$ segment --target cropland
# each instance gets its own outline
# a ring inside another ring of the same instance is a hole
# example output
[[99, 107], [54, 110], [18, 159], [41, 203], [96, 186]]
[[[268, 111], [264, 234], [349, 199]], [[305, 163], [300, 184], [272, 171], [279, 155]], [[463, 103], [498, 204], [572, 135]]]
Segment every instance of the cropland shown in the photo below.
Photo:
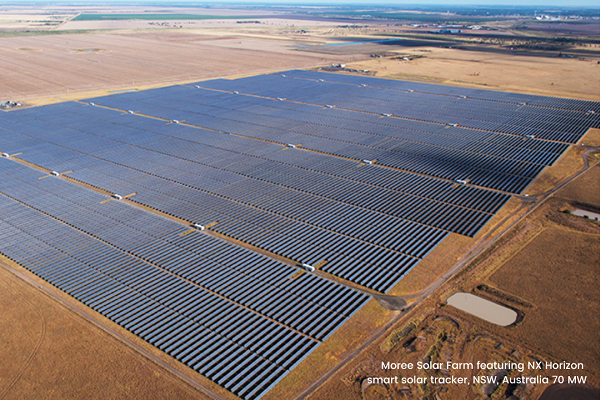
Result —
[[[393, 379], [411, 376], [443, 382], [482, 376], [516, 376], [517, 371], [483, 368], [452, 371], [438, 366], [427, 371], [381, 371], [381, 362], [492, 362], [581, 362], [586, 368], [564, 376], [588, 375], [587, 385], [598, 386], [598, 316], [598, 222], [576, 214], [598, 212], [598, 132], [600, 128], [597, 59], [593, 38], [576, 36], [567, 44], [537, 32], [524, 40], [526, 29], [539, 26], [497, 18], [494, 32], [447, 36], [383, 19], [405, 22], [412, 12], [366, 18], [348, 13], [296, 13], [274, 9], [172, 10], [121, 8], [116, 12], [100, 7], [54, 10], [61, 23], [32, 32], [9, 28], [0, 37], [0, 60], [6, 63], [0, 86], [10, 96], [9, 111], [0, 112], [0, 259], [3, 277], [0, 296], [7, 299], [4, 358], [19, 361], [1, 366], [0, 397], [68, 397], [119, 398], [180, 397], [205, 399], [346, 398], [537, 398], [549, 385], [422, 384], [419, 380], [396, 385]], [[518, 321], [503, 328], [445, 304], [456, 292], [470, 293], [516, 311]], [[79, 364], [99, 357], [106, 366], [87, 370]], [[487, 23], [488, 17], [462, 17], [465, 23]], [[423, 19], [450, 22], [445, 15], [432, 14]], [[579, 58], [555, 56], [555, 49], [577, 54]], [[556, 325], [573, 327], [556, 335]], [[518, 373], [539, 374], [535, 368]]]

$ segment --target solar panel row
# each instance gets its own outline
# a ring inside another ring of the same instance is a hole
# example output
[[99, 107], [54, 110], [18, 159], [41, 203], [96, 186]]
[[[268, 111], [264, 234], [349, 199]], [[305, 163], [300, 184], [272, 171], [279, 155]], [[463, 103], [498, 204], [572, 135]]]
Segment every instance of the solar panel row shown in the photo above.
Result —
[[[328, 147], [340, 147], [336, 142], [345, 144], [343, 155], [359, 159], [367, 153], [399, 155], [397, 153], [423, 158], [423, 162], [442, 159], [456, 165], [457, 174], [469, 174], [476, 182], [478, 173], [483, 174], [489, 169], [498, 174], [510, 174], [528, 177], [533, 176], [543, 167], [540, 158], [550, 164], [556, 159], [556, 155], [541, 154], [515, 154], [519, 156], [525, 156], [525, 161], [510, 159], [511, 154], [506, 151], [499, 151], [494, 154], [479, 153], [466, 148], [470, 141], [430, 134], [426, 131], [417, 132], [409, 126], [391, 129], [380, 123], [359, 123], [355, 121], [342, 119], [332, 115], [310, 114], [297, 117], [299, 112], [286, 110], [284, 115], [275, 116], [267, 115], [258, 107], [254, 107], [252, 111], [238, 110], [220, 118], [246, 123], [250, 120], [252, 124], [277, 130], [286, 130], [306, 136], [316, 136], [327, 140], [313, 141], [314, 145], [310, 148], [326, 152]], [[183, 104], [180, 108], [185, 110], [190, 114], [202, 113], [215, 114], [214, 107], [206, 104], [199, 108], [193, 98], [181, 98]], [[217, 91], [216, 96], [228, 98], [231, 103], [235, 103], [235, 99]], [[213, 96], [201, 96], [202, 103], [210, 103]], [[441, 132], [444, 127], [428, 125], [429, 129], [433, 128]], [[308, 139], [302, 138], [298, 138], [305, 148]], [[173, 101], [168, 108], [177, 107], [177, 101]], [[337, 114], [339, 110], [330, 110], [329, 114]], [[268, 140], [277, 140], [277, 136], [271, 136]], [[164, 116], [166, 112], [165, 107], [161, 107]], [[296, 109], [306, 105], [294, 105]], [[404, 125], [411, 125], [409, 120]], [[261, 109], [268, 108], [268, 104]], [[353, 150], [357, 154], [350, 154]]]
[[[375, 160], [381, 164], [449, 179], [469, 179], [473, 184], [513, 192], [521, 192], [546, 165], [551, 165], [562, 151], [558, 148], [550, 152], [505, 146], [501, 141], [494, 146], [482, 146], [471, 139], [461, 138], [446, 134], [445, 130], [458, 128], [426, 123], [365, 115], [365, 123], [346, 118], [348, 114], [354, 115], [354, 119], [362, 118], [357, 113], [334, 109], [323, 112], [313, 106], [284, 102], [278, 102], [250, 96], [233, 96], [226, 93], [201, 90], [192, 91], [188, 88], [168, 88], [149, 93], [139, 93], [124, 99], [109, 97], [93, 99], [95, 103], [124, 109], [129, 101], [135, 101], [137, 112], [167, 119], [184, 120], [188, 123], [208, 128], [284, 144], [288, 143], [301, 144], [305, 148], [345, 157]], [[488, 132], [479, 132], [493, 140], [498, 135]], [[396, 126], [388, 125], [380, 120], [394, 121]], [[519, 138], [521, 142], [526, 141], [545, 142], [537, 140]], [[566, 145], [552, 143], [564, 150]], [[461, 131], [470, 134], [473, 130], [462, 129]], [[481, 153], [474, 150], [485, 150], [489, 153]], [[303, 116], [294, 119], [294, 114]]]
[[400, 90], [409, 90], [446, 96], [466, 97], [500, 103], [511, 103], [519, 105], [523, 103], [539, 107], [587, 112], [589, 110], [600, 112], [599, 102], [583, 100], [552, 97], [526, 94], [503, 92], [489, 90], [447, 86], [442, 85], [375, 78], [365, 78], [358, 76], [324, 73], [314, 71], [292, 70], [284, 73], [285, 77], [317, 80], [322, 79], [326, 81], [352, 84], [357, 85], [365, 84], [376, 87]]
[[[540, 138], [575, 143], [589, 127], [600, 127], [600, 115], [578, 111], [557, 110], [535, 107], [534, 113], [520, 112], [521, 107], [532, 107], [525, 105], [504, 105], [510, 109], [496, 110], [498, 104], [476, 99], [442, 96], [425, 93], [393, 90], [368, 86], [364, 87], [327, 81], [304, 80], [285, 78], [278, 75], [269, 75], [241, 79], [233, 81], [219, 80], [198, 83], [202, 87], [270, 97], [321, 105], [334, 105], [340, 108], [378, 114], [392, 114], [400, 117], [445, 124], [458, 124], [470, 128], [523, 135], [535, 135]], [[544, 114], [549, 114], [548, 121], [540, 120]], [[332, 74], [321, 74], [326, 78]], [[594, 102], [589, 105], [593, 108]]]
[[[76, 170], [68, 175], [95, 186], [111, 189], [121, 189], [131, 193], [138, 192], [132, 200], [183, 219], [205, 225], [217, 222], [211, 229], [295, 260], [313, 265], [323, 260], [351, 262], [360, 265], [361, 275], [354, 274], [356, 281], [381, 291], [387, 290], [419, 260], [414, 256], [405, 255], [371, 244], [288, 218], [268, 213], [259, 209], [249, 208], [236, 202], [152, 176], [130, 182], [133, 177], [125, 167], [103, 165], [99, 172], [87, 170], [85, 164], [69, 163]], [[387, 244], [391, 247], [402, 246], [402, 250], [418, 256], [425, 256], [447, 233], [425, 226], [417, 225], [411, 229], [407, 224], [391, 227], [385, 234], [392, 236], [411, 233], [412, 237], [398, 237]], [[74, 157], [63, 152], [47, 150], [43, 153], [28, 152], [20, 156], [28, 161], [42, 165], [53, 159], [61, 161]], [[372, 269], [385, 269], [386, 275], [374, 281], [363, 282], [362, 275], [370, 275]], [[368, 225], [356, 223], [357, 232], [365, 234], [380, 233], [381, 228], [370, 231]], [[348, 256], [338, 253], [351, 247], [355, 250]], [[393, 264], [395, 259], [407, 259], [413, 262]], [[197, 174], [189, 174], [182, 178], [198, 179]], [[343, 217], [332, 214], [333, 218], [340, 221]], [[205, 175], [203, 180], [206, 185], [208, 179]], [[132, 162], [141, 162], [135, 158]]]
[[[290, 191], [278, 186], [267, 185], [258, 180], [251, 182], [231, 174], [223, 175], [220, 170], [200, 169], [195, 164], [183, 163], [180, 158], [167, 160], [163, 155], [143, 151], [139, 148], [119, 147], [116, 141], [109, 142], [83, 133], [63, 132], [55, 126], [38, 126], [28, 132], [53, 132], [42, 136], [62, 145], [102, 155], [96, 159], [39, 141], [28, 148], [17, 137], [30, 141], [31, 137], [6, 133], [5, 140], [15, 139], [9, 150], [25, 151], [20, 157], [50, 169], [75, 170], [70, 176], [98, 187], [117, 192], [139, 193], [131, 199], [151, 207], [203, 225], [219, 221], [212, 229], [296, 260], [312, 264], [328, 259], [327, 271], [335, 271], [345, 278], [378, 290], [387, 290], [421, 258], [445, 237], [446, 233], [424, 226], [324, 199], [311, 197], [304, 193]], [[381, 203], [382, 212], [406, 214], [409, 218], [420, 219], [430, 225], [445, 224], [446, 228], [473, 235], [492, 215], [427, 200], [403, 195], [389, 196], [371, 200], [363, 194], [357, 199], [368, 206], [368, 201]], [[354, 191], [360, 192], [361, 187], [341, 189], [330, 182], [313, 181], [313, 185], [319, 184], [333, 196], [352, 198]], [[338, 253], [350, 245], [354, 249], [349, 256]], [[131, 129], [127, 138], [148, 137], [148, 132], [137, 136]], [[445, 211], [424, 213], [423, 209], [433, 207]], [[309, 242], [300, 249], [296, 248], [297, 239]], [[303, 238], [301, 232], [311, 230], [310, 240]], [[194, 187], [202, 191], [185, 190], [181, 185]], [[408, 261], [391, 265], [401, 256]], [[478, 201], [483, 204], [492, 198], [485, 196]], [[389, 198], [398, 199], [397, 203], [388, 203]], [[186, 149], [182, 147], [177, 152], [185, 155]], [[148, 176], [143, 171], [149, 171], [158, 176]], [[23, 122], [11, 129], [23, 128]], [[466, 213], [471, 213], [474, 217], [466, 218]], [[287, 235], [288, 230], [294, 232], [293, 236]], [[98, 124], [85, 124], [97, 128]], [[224, 159], [217, 153], [216, 159]]]
[[[211, 131], [195, 129], [175, 124], [165, 126], [163, 122], [122, 116], [115, 117], [115, 113], [109, 110], [65, 104], [47, 113], [34, 113], [31, 117], [37, 120], [45, 120], [67, 127], [74, 127], [82, 131], [160, 152], [168, 152], [195, 162], [231, 171], [307, 192], [328, 196], [315, 190], [316, 186], [328, 187], [353, 185], [357, 182], [369, 185], [374, 192], [368, 193], [376, 198], [394, 196], [390, 191], [375, 189], [375, 186], [417, 196], [425, 197], [476, 210], [493, 213], [505, 202], [507, 196], [471, 187], [455, 188], [451, 183], [403, 172], [379, 168], [361, 168], [361, 164], [348, 160], [338, 159], [316, 153], [298, 152], [282, 152], [280, 146], [234, 136], [227, 136]], [[20, 118], [20, 125], [4, 124], [15, 132], [34, 133], [34, 137], [44, 138], [57, 127], [50, 125], [43, 129]], [[277, 174], [277, 178], [270, 179], [262, 174], [263, 169]], [[353, 187], [353, 190], [368, 190], [364, 187]], [[74, 145], [70, 136], [67, 141], [70, 146]], [[64, 120], [56, 120], [56, 115], [61, 115]]]
[[[56, 178], [43, 179], [40, 172], [4, 159], [0, 163], [0, 191], [6, 196], [0, 196], [0, 252], [210, 378], [244, 398], [257, 398], [318, 345], [317, 341], [288, 328], [282, 320], [286, 320], [321, 339], [341, 324], [367, 300], [367, 296], [315, 276], [287, 279], [297, 270], [263, 256], [199, 232], [181, 236], [187, 227], [115, 201], [105, 203], [106, 197]], [[248, 369], [245, 376], [237, 376], [240, 367]], [[210, 281], [218, 280], [216, 287], [208, 288]], [[238, 298], [239, 293], [246, 294], [245, 300]]]
[[[334, 127], [379, 136], [378, 140], [382, 141], [381, 137], [386, 138], [392, 138], [408, 142], [474, 152], [481, 155], [489, 155], [506, 159], [538, 163], [550, 165], [567, 145], [558, 143], [542, 141], [524, 141], [522, 137], [518, 137], [451, 126], [443, 126], [420, 121], [411, 121], [368, 114], [360, 115], [360, 120], [354, 112], [338, 109], [324, 109], [302, 104], [286, 102], [265, 102], [263, 104], [242, 108], [243, 112], [255, 114], [266, 115], [273, 113], [273, 108], [284, 110], [279, 112], [284, 120], [300, 121], [324, 126], [328, 129]], [[504, 138], [502, 145], [490, 143], [499, 138]], [[376, 138], [362, 135], [367, 140], [372, 141]], [[216, 92], [222, 96], [222, 92]], [[534, 146], [529, 145], [533, 142]]]
[[[2, 240], [0, 248], [3, 254], [24, 266], [42, 278], [176, 358], [244, 398], [256, 398], [284, 375], [286, 371], [280, 366], [263, 358], [244, 346], [257, 345], [259, 349], [275, 339], [290, 340], [278, 331], [279, 325], [261, 327], [268, 329], [267, 336], [260, 336], [259, 322], [244, 319], [238, 310], [220, 308], [219, 312], [196, 313], [193, 318], [182, 315], [161, 302], [175, 297], [161, 298], [145, 291], [155, 278], [146, 270], [109, 254], [102, 260], [92, 260], [94, 266], [100, 261], [119, 262], [119, 266], [127, 268], [126, 272], [107, 269], [100, 267], [93, 268], [86, 262], [72, 256], [57, 243], [52, 242], [52, 238], [57, 235], [71, 242], [79, 241], [82, 245], [93, 246], [74, 234], [63, 231], [63, 227], [51, 224], [49, 219], [40, 222], [41, 214], [29, 215], [28, 209], [19, 209], [0, 197], [2, 208], [11, 212], [25, 222], [50, 231], [44, 235], [38, 232], [30, 235], [4, 221], [0, 221]], [[234, 338], [246, 339], [255, 332], [254, 339], [263, 338], [262, 343], [243, 340], [239, 345], [221, 334], [204, 327], [205, 320], [221, 320], [221, 328], [232, 333]], [[177, 284], [169, 281], [169, 275], [159, 277], [168, 280], [164, 285], [166, 297], [186, 295]], [[254, 322], [254, 329], [245, 331], [243, 323]], [[198, 307], [211, 307], [207, 303], [197, 302]], [[236, 368], [226, 368], [232, 363], [239, 363]], [[182, 306], [190, 306], [189, 296]], [[230, 372], [243, 374], [224, 376]]]
[[[63, 222], [109, 243], [125, 251], [247, 307], [258, 311], [267, 316], [282, 315], [287, 317], [275, 317], [278, 321], [322, 341], [343, 317], [353, 313], [364, 296], [339, 287], [338, 292], [346, 294], [346, 304], [337, 303], [331, 304], [327, 297], [315, 299], [302, 299], [280, 290], [277, 285], [297, 271], [296, 269], [207, 235], [194, 234], [178, 236], [188, 229], [181, 225], [177, 227], [179, 232], [169, 233], [170, 239], [160, 239], [153, 237], [153, 233], [141, 231], [128, 223], [129, 219], [141, 214], [147, 219], [159, 219], [151, 214], [116, 203], [104, 204], [99, 202], [80, 206], [77, 202], [78, 189], [73, 190], [74, 185], [60, 180], [51, 184], [35, 180], [31, 184], [19, 179], [12, 179], [13, 186], [7, 186], [10, 180], [3, 185], [3, 192], [43, 212], [51, 214]], [[303, 309], [305, 313], [293, 319], [285, 313], [290, 312], [286, 305], [292, 298], [296, 308]], [[73, 192], [75, 200], [60, 197], [67, 191]], [[40, 196], [31, 199], [26, 196], [33, 191], [39, 192]], [[261, 305], [266, 297], [272, 307], [264, 308]], [[332, 306], [332, 310], [322, 306], [321, 302]], [[147, 228], [153, 231], [161, 231], [155, 226]], [[305, 320], [308, 314], [313, 315], [312, 321]], [[69, 214], [62, 214], [59, 210], [69, 210]], [[229, 287], [221, 288], [225, 281]], [[305, 329], [311, 324], [310, 332]], [[278, 303], [273, 299], [282, 299]], [[6, 173], [12, 172], [9, 168]]]

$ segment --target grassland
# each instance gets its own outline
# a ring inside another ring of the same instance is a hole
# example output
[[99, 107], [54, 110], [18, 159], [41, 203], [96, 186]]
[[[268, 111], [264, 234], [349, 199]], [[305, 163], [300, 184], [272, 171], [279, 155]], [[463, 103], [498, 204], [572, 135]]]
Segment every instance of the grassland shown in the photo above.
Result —
[[[4, 399], [25, 399], [29, 398], [50, 399], [86, 398], [121, 399], [180, 398], [204, 400], [209, 398], [143, 356], [105, 331], [81, 317], [40, 289], [23, 281], [2, 267], [0, 271], [0, 301], [2, 305], [2, 328], [0, 332], [3, 362], [0, 362], [0, 397]], [[77, 302], [53, 288], [47, 289], [65, 297], [65, 301], [77, 306]], [[25, 271], [1, 255], [0, 262], [11, 265], [16, 269]], [[131, 335], [131, 339], [153, 351], [149, 345]], [[37, 279], [39, 286], [47, 284]], [[172, 362], [165, 356], [165, 362]]]
[[[313, 66], [323, 60], [323, 56], [306, 53], [273, 51], [257, 51], [249, 49], [223, 47], [211, 44], [219, 37], [177, 32], [155, 33], [150, 37], [129, 32], [125, 34], [106, 34], [9, 37], [0, 40], [0, 67], [4, 72], [0, 78], [0, 99], [8, 98], [11, 91], [13, 99], [22, 102], [53, 98], [60, 100], [73, 99], [72, 93], [80, 93], [79, 98], [86, 98], [90, 92], [105, 94], [112, 90], [125, 89], [135, 89], [148, 86], [195, 82], [206, 79], [241, 74], [273, 72], [279, 70]], [[324, 58], [329, 62], [341, 62], [339, 57], [332, 56]], [[93, 49], [97, 51], [80, 51], [83, 49]]]
[[0, 38], [23, 37], [51, 36], [70, 34], [70, 35], [77, 34], [86, 34], [99, 33], [102, 31], [87, 29], [79, 29], [77, 30], [64, 31], [58, 30], [12, 30], [0, 31]]
[[[524, 310], [525, 319], [507, 334], [517, 341], [523, 341], [558, 360], [570, 360], [570, 362], [583, 362], [589, 372], [600, 372], [599, 364], [600, 344], [597, 339], [597, 334], [600, 330], [600, 277], [597, 270], [600, 263], [600, 256], [597, 251], [600, 247], [600, 230], [585, 232], [579, 232], [563, 226], [545, 228], [496, 272], [488, 279], [491, 286], [536, 306]], [[556, 330], [548, 327], [568, 326], [558, 335]]]
[[[475, 50], [479, 45], [470, 45], [460, 49], [430, 46], [415, 48], [408, 48], [385, 46], [390, 56], [379, 58], [374, 58], [346, 63], [346, 68], [373, 71], [377, 77], [484, 89], [592, 100], [596, 101], [600, 100], [600, 53], [594, 57], [585, 57], [584, 60], [553, 57], [549, 54], [537, 57], [530, 54], [508, 51], [496, 52], [493, 47], [483, 51]], [[394, 59], [395, 53], [406, 54], [424, 54], [425, 57], [409, 61]]]
[[576, 207], [580, 206], [593, 209], [591, 210], [600, 210], [600, 199], [598, 186], [600, 181], [600, 166], [595, 166], [592, 171], [581, 176], [578, 180], [577, 184], [569, 185], [562, 190], [559, 197], [570, 202]]
[[219, 19], [248, 19], [248, 16], [235, 16], [213, 15], [187, 14], [173, 14], [167, 13], [163, 14], [151, 13], [138, 13], [134, 14], [120, 13], [98, 13], [88, 14], [84, 13], [76, 16], [72, 21], [85, 21], [108, 20], [124, 20], [131, 19], [155, 21], [156, 20], [196, 20]]

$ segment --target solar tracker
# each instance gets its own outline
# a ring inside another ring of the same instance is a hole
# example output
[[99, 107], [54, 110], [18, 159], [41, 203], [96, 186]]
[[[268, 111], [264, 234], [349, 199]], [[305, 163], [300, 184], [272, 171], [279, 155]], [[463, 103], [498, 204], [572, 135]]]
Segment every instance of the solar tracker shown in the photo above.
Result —
[[[270, 159], [298, 157], [298, 164], [306, 161], [303, 155], [275, 145], [258, 142], [263, 159], [242, 156], [239, 152], [216, 152], [218, 145], [236, 149], [257, 147], [257, 141], [171, 124], [169, 137], [150, 134], [150, 129], [164, 130], [164, 122], [143, 119], [144, 131], [129, 129], [105, 130], [100, 120], [82, 123], [78, 131], [61, 132], [56, 125], [43, 125], [42, 119], [64, 118], [65, 106], [62, 113], [50, 111], [27, 123], [23, 120], [4, 135], [6, 139], [15, 138], [14, 149], [22, 149], [24, 160], [52, 169], [74, 170], [69, 176], [106, 190], [136, 193], [132, 200], [184, 219], [204, 225], [218, 222], [211, 229], [303, 263], [314, 264], [328, 262], [324, 270], [374, 289], [386, 291], [451, 231], [473, 235], [509, 197], [505, 195], [427, 178], [369, 167], [315, 154], [317, 167], [293, 169], [289, 162], [286, 171], [263, 160], [271, 152]], [[18, 130], [34, 132], [41, 139], [31, 149], [46, 148], [40, 152], [29, 151], [21, 142], [31, 140], [31, 135], [13, 133]], [[376, 179], [387, 179], [395, 185], [394, 190], [362, 183], [373, 181], [376, 174], [386, 174]], [[363, 176], [356, 180], [342, 179], [329, 173], [334, 165], [348, 171], [345, 176]], [[191, 132], [195, 141], [178, 142], [173, 135]], [[439, 213], [421, 213], [422, 208], [437, 209]], [[90, 108], [82, 105], [71, 105], [79, 112]], [[194, 146], [199, 142], [212, 143], [212, 147]], [[92, 162], [101, 163], [89, 172], [88, 164]], [[124, 115], [121, 120], [130, 123], [132, 116]], [[99, 113], [116, 114], [111, 110], [99, 109]], [[61, 146], [48, 146], [49, 139]], [[298, 242], [305, 244], [300, 249], [294, 248]], [[354, 250], [342, 255], [346, 247]], [[105, 157], [107, 149], [111, 154], [110, 158]], [[120, 139], [107, 140], [111, 135]], [[444, 191], [447, 199], [439, 198]], [[83, 130], [94, 131], [92, 136]]]
[[[190, 92], [190, 88], [179, 87], [162, 90], [160, 94], [139, 94], [136, 103], [139, 112], [168, 119], [185, 117], [186, 122], [194, 125], [282, 144], [291, 143], [301, 144], [305, 148], [348, 158], [376, 160], [378, 164], [447, 179], [469, 179], [472, 184], [513, 193], [520, 193], [544, 167], [553, 163], [568, 146], [564, 143], [550, 142], [528, 137], [493, 133], [474, 129], [395, 118], [384, 118], [380, 115], [351, 112], [346, 110], [328, 109], [302, 104], [276, 101], [255, 97], [203, 90], [199, 93]], [[122, 99], [107, 98], [93, 99], [97, 103], [123, 109]]]
[[[0, 152], [15, 156], [0, 158], [0, 252], [242, 398], [258, 399], [370, 299], [348, 283], [385, 294], [451, 233], [474, 237], [514, 194], [522, 194], [545, 167], [553, 165], [591, 127], [600, 127], [599, 103], [305, 71], [288, 72], [231, 80], [216, 80], [19, 110], [0, 115]], [[56, 173], [44, 173], [23, 165], [23, 161]], [[345, 285], [323, 278], [333, 276], [344, 279]], [[243, 242], [249, 247], [232, 244], [231, 239]]]
[[497, 102], [520, 104], [525, 103], [532, 106], [544, 107], [558, 109], [582, 111], [586, 112], [592, 110], [600, 113], [600, 106], [598, 102], [584, 100], [563, 98], [517, 93], [504, 92], [489, 90], [448, 86], [416, 82], [412, 82], [375, 78], [370, 77], [366, 79], [358, 76], [337, 74], [327, 74], [314, 71], [300, 70], [294, 70], [283, 73], [286, 77], [317, 80], [322, 79], [330, 82], [347, 83], [356, 85], [367, 84], [371, 86], [391, 89], [410, 90], [426, 93], [431, 93], [440, 95], [464, 97]]
[[[438, 124], [454, 124], [468, 128], [523, 136], [532, 135], [544, 139], [574, 143], [591, 127], [600, 128], [600, 107], [597, 102], [535, 97], [530, 105], [527, 101], [513, 102], [502, 101], [502, 94], [496, 94], [487, 99], [482, 99], [469, 96], [448, 96], [446, 86], [438, 85], [429, 85], [426, 92], [411, 89], [401, 90], [369, 85], [349, 84], [328, 80], [332, 75], [336, 80], [335, 75], [315, 72], [321, 79], [295, 79], [286, 74], [270, 75], [246, 78], [234, 81], [222, 80], [197, 83], [201, 87], [230, 91], [236, 89], [239, 93], [264, 96], [324, 106], [330, 105], [349, 110], [380, 114], [388, 114], [411, 120], [427, 121]], [[368, 78], [361, 78], [363, 82], [369, 82]], [[520, 98], [515, 94], [509, 94], [514, 98]], [[450, 88], [451, 92], [457, 88]]]
[[[44, 179], [44, 173], [3, 158], [0, 162], [0, 221], [2, 236], [0, 252], [64, 291], [243, 398], [257, 398], [281, 378], [366, 302], [368, 296], [313, 275], [304, 275], [291, 279], [298, 269], [200, 232], [188, 233], [189, 227], [128, 205], [58, 178]], [[238, 376], [239, 368], [253, 368], [247, 375]], [[205, 347], [205, 342], [218, 344], [221, 348]]]

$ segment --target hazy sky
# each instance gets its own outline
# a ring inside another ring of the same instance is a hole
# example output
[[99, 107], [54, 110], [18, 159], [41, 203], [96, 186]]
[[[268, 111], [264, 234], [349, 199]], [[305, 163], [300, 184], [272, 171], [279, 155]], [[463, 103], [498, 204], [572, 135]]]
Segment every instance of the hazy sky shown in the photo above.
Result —
[[94, 0], [63, 1], [59, 0], [12, 0], [4, 1], [0, 0], [0, 3], [13, 5], [20, 4], [38, 4], [45, 3], [65, 5], [106, 5], [110, 4], [129, 5], [140, 5], [167, 6], [175, 4], [182, 5], [200, 5], [204, 4], [214, 6], [221, 4], [225, 5], [232, 4], [307, 5], [365, 5], [365, 7], [371, 7], [379, 5], [393, 6], [420, 5], [470, 5], [491, 6], [495, 5], [502, 6], [535, 6], [570, 7], [589, 7], [600, 8], [600, 0], [574, 0], [570, 1], [560, 0], [419, 0], [417, 4], [414, 0], [377, 0], [373, 1], [357, 0], [276, 0], [232, 0], [212, 1], [182, 0], [148, 1], [106, 0], [102, 1]]

